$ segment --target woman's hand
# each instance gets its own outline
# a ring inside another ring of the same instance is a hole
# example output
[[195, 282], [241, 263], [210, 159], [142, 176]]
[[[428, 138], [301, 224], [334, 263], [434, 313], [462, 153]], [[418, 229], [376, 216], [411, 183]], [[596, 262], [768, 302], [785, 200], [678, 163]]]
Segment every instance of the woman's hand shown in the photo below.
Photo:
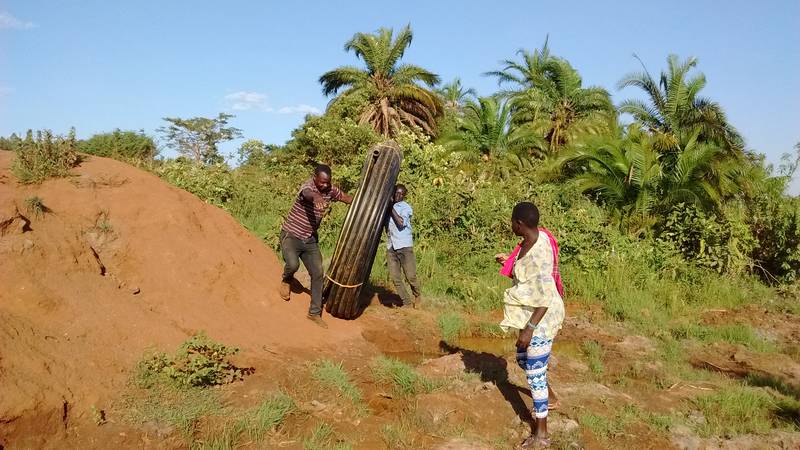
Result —
[[498, 262], [499, 264], [503, 264], [508, 260], [509, 256], [509, 255], [505, 253], [499, 253], [494, 256], [494, 257], [497, 263]]
[[527, 349], [532, 339], [533, 334], [533, 330], [526, 326], [524, 329], [520, 330], [518, 339], [516, 343], [516, 347], [521, 350]]

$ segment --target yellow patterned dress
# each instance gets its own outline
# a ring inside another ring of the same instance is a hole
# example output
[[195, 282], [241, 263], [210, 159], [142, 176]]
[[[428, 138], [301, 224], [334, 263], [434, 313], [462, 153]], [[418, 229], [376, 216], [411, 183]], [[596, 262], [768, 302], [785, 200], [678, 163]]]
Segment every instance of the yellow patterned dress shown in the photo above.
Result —
[[552, 340], [560, 329], [565, 316], [564, 302], [558, 292], [552, 272], [554, 259], [553, 252], [549, 239], [545, 233], [540, 233], [537, 241], [523, 257], [518, 257], [513, 267], [513, 286], [507, 289], [504, 294], [504, 318], [500, 325], [507, 332], [510, 328], [523, 329], [528, 323], [535, 307], [547, 307], [546, 313], [534, 330], [534, 336]]

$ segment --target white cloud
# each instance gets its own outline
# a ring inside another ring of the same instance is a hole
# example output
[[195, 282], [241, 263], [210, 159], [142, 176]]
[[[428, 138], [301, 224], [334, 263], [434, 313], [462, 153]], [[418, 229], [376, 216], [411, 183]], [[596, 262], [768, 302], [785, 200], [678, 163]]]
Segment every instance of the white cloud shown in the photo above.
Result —
[[0, 11], [0, 29], [30, 29], [36, 27], [36, 26], [33, 22], [21, 20], [13, 16], [9, 13], [4, 11]]
[[12, 93], [13, 91], [13, 89], [9, 87], [5, 86], [0, 86], [0, 98], [4, 97]]
[[269, 105], [267, 95], [259, 92], [239, 91], [225, 95], [224, 99], [230, 109], [234, 111], [246, 111], [251, 110], [282, 114], [321, 114], [321, 110], [313, 106], [305, 104], [300, 104], [280, 107], [276, 109]]
[[276, 111], [280, 114], [293, 114], [297, 113], [310, 114], [319, 114], [322, 112], [317, 108], [309, 105], [303, 104], [292, 106], [286, 106], [281, 108]]
[[252, 109], [266, 111], [273, 111], [267, 104], [267, 95], [256, 92], [239, 91], [225, 96], [224, 99], [230, 103], [231, 109], [239, 111], [252, 110]]

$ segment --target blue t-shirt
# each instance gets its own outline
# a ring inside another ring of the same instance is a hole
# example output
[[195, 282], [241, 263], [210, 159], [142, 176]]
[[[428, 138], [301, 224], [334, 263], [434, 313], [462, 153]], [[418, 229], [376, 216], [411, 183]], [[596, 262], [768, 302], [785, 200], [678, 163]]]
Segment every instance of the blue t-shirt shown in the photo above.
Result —
[[387, 248], [393, 248], [397, 250], [408, 247], [412, 247], [413, 243], [412, 234], [411, 217], [413, 213], [411, 206], [404, 201], [394, 203], [394, 210], [403, 220], [404, 226], [402, 229], [398, 229], [397, 225], [389, 213], [387, 228]]

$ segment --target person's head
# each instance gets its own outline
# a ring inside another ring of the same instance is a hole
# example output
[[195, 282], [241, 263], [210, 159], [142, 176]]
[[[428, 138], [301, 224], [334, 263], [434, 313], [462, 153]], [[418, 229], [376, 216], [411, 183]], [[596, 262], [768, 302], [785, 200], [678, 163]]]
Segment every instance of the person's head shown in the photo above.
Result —
[[537, 207], [533, 203], [527, 202], [520, 202], [513, 208], [511, 221], [512, 223], [512, 230], [517, 236], [521, 236], [527, 231], [533, 230], [538, 227], [539, 219], [539, 212]]
[[321, 192], [328, 192], [331, 188], [331, 169], [328, 165], [320, 164], [315, 167], [313, 181], [317, 189]]
[[402, 184], [397, 184], [395, 187], [393, 198], [395, 202], [399, 202], [404, 200], [406, 196], [407, 192], [406, 187]]

